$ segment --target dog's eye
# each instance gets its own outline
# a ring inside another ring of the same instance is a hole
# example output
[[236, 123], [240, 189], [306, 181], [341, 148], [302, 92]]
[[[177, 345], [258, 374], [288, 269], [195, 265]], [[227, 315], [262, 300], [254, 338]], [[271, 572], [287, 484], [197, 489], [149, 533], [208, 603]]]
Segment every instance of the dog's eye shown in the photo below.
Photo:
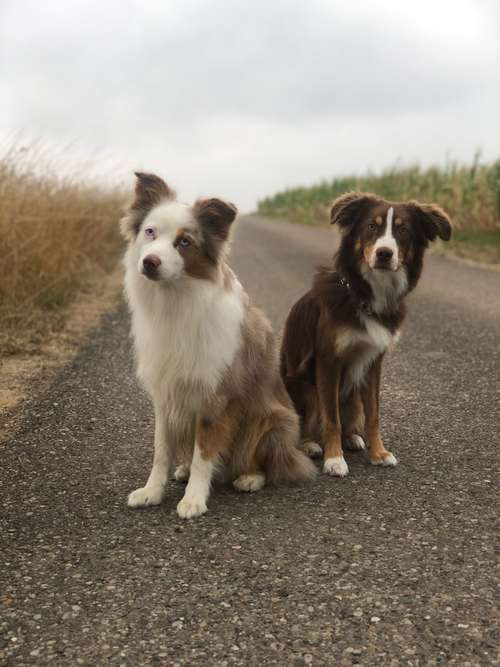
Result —
[[144, 232], [144, 233], [147, 238], [154, 239], [155, 237], [155, 233], [153, 228], [146, 228]]
[[408, 234], [408, 230], [406, 227], [402, 226], [396, 228], [400, 236], [405, 236]]
[[191, 245], [191, 243], [189, 239], [185, 237], [181, 237], [178, 241], [178, 245], [185, 248]]
[[368, 230], [371, 231], [375, 231], [377, 229], [378, 225], [376, 223], [372, 222], [371, 221], [368, 225]]

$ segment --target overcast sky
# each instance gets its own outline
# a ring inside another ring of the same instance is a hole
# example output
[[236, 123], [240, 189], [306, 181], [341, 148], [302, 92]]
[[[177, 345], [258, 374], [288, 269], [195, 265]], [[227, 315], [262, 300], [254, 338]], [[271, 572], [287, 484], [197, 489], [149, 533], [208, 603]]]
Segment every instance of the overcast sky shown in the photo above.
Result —
[[485, 161], [500, 157], [500, 3], [496, 0], [271, 0], [100, 0], [0, 0], [0, 144], [13, 137], [41, 140], [69, 158], [90, 159], [93, 170], [132, 185], [131, 170], [140, 169], [159, 172], [187, 201], [199, 195], [219, 195], [233, 200], [243, 211], [254, 208], [258, 199], [285, 187], [312, 183], [337, 175], [387, 167], [397, 162], [443, 163], [447, 156], [467, 162], [480, 147]]

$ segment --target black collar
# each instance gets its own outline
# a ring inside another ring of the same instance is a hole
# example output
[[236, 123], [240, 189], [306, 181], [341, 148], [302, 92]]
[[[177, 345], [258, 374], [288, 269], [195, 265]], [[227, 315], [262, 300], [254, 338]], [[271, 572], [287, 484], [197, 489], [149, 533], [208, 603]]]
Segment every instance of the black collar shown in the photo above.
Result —
[[371, 303], [367, 301], [359, 300], [357, 296], [352, 289], [349, 281], [345, 277], [340, 274], [338, 274], [337, 286], [346, 289], [350, 294], [353, 297], [358, 301], [358, 313], [367, 316], [373, 316], [374, 312]]

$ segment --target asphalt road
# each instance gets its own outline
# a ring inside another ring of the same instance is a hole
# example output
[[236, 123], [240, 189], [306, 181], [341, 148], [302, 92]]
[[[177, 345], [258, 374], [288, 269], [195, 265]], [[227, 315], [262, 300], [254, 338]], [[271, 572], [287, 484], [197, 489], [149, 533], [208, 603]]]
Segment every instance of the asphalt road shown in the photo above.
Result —
[[[152, 453], [152, 411], [133, 376], [126, 309], [109, 315], [102, 327], [86, 342], [78, 358], [59, 374], [49, 391], [28, 401], [16, 436], [0, 447], [1, 566], [0, 579], [0, 665], [77, 665], [482, 665], [499, 664], [494, 542], [498, 535], [498, 504], [500, 333], [500, 274], [434, 257], [428, 258], [424, 276], [414, 296], [401, 343], [385, 364], [382, 404], [384, 437], [401, 463], [394, 469], [368, 467], [361, 453], [346, 453], [351, 473], [344, 480], [321, 475], [312, 487], [267, 489], [255, 495], [241, 495], [225, 487], [214, 490], [205, 517], [185, 523], [174, 512], [184, 488], [173, 481], [163, 506], [140, 511], [126, 508], [126, 494], [146, 480]], [[314, 265], [330, 257], [334, 244], [330, 231], [246, 218], [241, 221], [234, 245], [232, 263], [253, 299], [264, 308], [280, 331], [290, 305], [308, 287]]]

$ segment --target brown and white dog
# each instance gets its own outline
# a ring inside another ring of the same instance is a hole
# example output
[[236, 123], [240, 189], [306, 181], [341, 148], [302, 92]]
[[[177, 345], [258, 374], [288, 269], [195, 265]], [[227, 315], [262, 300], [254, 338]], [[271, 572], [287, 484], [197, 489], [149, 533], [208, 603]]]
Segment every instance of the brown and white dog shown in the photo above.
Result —
[[317, 443], [321, 443], [324, 454], [324, 473], [344, 477], [349, 471], [343, 455], [343, 444], [351, 449], [364, 449], [367, 440], [369, 458], [372, 464], [394, 466], [397, 462], [395, 456], [385, 448], [379, 430], [379, 395], [382, 360], [386, 351], [397, 339], [405, 314], [404, 298], [416, 285], [421, 274], [424, 254], [429, 242], [439, 237], [447, 242], [451, 235], [451, 224], [447, 215], [436, 205], [427, 205], [412, 201], [404, 203], [390, 202], [372, 194], [352, 192], [337, 198], [331, 210], [331, 223], [337, 225], [340, 233], [340, 243], [332, 268], [321, 268], [315, 277], [312, 288], [293, 306], [286, 323], [281, 355], [281, 373], [288, 391], [302, 420], [303, 447], [311, 455], [322, 452]]
[[299, 421], [279, 374], [277, 351], [271, 326], [262, 313], [251, 305], [245, 292], [226, 262], [229, 233], [237, 212], [234, 206], [218, 199], [199, 200], [191, 206], [177, 202], [174, 193], [161, 178], [150, 174], [137, 173], [136, 198], [120, 226], [129, 245], [125, 257], [125, 290], [131, 312], [138, 376], [152, 398], [155, 412], [154, 456], [152, 470], [145, 486], [132, 492], [127, 500], [130, 507], [138, 507], [159, 504], [163, 499], [172, 461], [177, 461], [176, 479], [189, 479], [185, 493], [177, 508], [180, 518], [191, 518], [206, 512], [212, 477], [217, 467], [228, 469], [235, 488], [241, 491], [257, 491], [268, 481], [302, 481], [314, 477], [316, 467], [299, 448]]

